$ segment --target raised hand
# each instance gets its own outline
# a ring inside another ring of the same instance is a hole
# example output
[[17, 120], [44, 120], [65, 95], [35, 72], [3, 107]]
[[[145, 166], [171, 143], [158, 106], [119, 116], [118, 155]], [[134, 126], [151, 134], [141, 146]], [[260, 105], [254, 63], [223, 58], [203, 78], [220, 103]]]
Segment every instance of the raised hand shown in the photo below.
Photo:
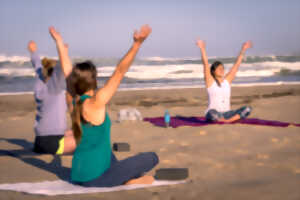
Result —
[[201, 49], [205, 49], [206, 44], [205, 43], [203, 40], [198, 39], [196, 42], [196, 45]]
[[242, 47], [242, 50], [245, 51], [250, 48], [252, 48], [253, 45], [251, 41], [250, 40], [246, 42], [245, 42]]
[[35, 42], [33, 40], [29, 41], [29, 42], [27, 47], [30, 52], [33, 53], [37, 50], [37, 46]]
[[133, 37], [134, 41], [134, 42], [139, 43], [141, 43], [139, 44], [143, 43], [146, 38], [151, 34], [152, 30], [150, 26], [148, 25], [143, 25], [138, 32], [137, 29], [134, 33]]
[[50, 26], [49, 28], [49, 32], [52, 37], [56, 42], [61, 41], [63, 40], [59, 32], [57, 32], [53, 26]]
[[241, 63], [242, 63], [243, 58], [246, 51], [248, 49], [252, 47], [252, 43], [250, 40], [248, 41], [243, 44], [240, 52], [239, 55], [236, 60], [235, 63], [228, 73], [227, 73], [225, 77], [228, 82], [231, 83], [234, 79], [239, 68]]
[[58, 31], [57, 32], [53, 26], [50, 26], [49, 28], [49, 32], [54, 41], [55, 41], [58, 53], [61, 66], [65, 77], [68, 77], [70, 74], [72, 70], [72, 63], [70, 58], [68, 54], [68, 45], [64, 43], [62, 37]]

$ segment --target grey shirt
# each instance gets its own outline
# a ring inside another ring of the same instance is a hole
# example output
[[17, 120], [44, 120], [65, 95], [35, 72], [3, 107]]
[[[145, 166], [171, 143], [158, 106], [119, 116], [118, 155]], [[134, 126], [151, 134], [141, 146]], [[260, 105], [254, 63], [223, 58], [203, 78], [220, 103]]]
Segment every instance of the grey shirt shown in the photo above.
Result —
[[36, 136], [64, 135], [67, 128], [66, 117], [66, 113], [67, 109], [65, 92], [64, 92], [66, 85], [64, 76], [62, 70], [60, 66], [56, 66], [54, 67], [52, 75], [49, 80], [45, 84], [44, 79], [42, 72], [42, 66], [41, 61], [39, 56], [36, 52], [31, 54], [31, 61], [36, 73], [36, 80], [34, 88], [34, 95], [37, 106], [36, 120], [35, 127], [34, 126]]

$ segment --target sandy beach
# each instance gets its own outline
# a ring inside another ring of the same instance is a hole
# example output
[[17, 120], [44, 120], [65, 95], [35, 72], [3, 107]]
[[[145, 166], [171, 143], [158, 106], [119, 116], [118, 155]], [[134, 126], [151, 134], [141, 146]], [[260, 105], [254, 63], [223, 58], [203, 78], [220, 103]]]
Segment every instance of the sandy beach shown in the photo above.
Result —
[[[143, 117], [155, 117], [162, 116], [167, 108], [171, 115], [194, 116], [203, 116], [207, 103], [207, 95], [205, 89], [195, 88], [191, 89], [153, 90], [127, 91], [118, 91], [107, 108], [112, 120], [112, 142], [128, 142], [131, 146], [131, 152], [116, 152], [117, 158], [122, 159], [140, 152], [155, 151], [159, 156], [160, 162], [156, 168], [173, 167], [189, 167], [190, 176], [186, 184], [107, 193], [98, 193], [79, 195], [68, 195], [52, 197], [32, 195], [9, 191], [0, 191], [0, 199], [97, 199], [162, 199], [166, 200], [189, 199], [242, 199], [287, 200], [300, 199], [300, 127], [289, 126], [285, 128], [237, 124], [231, 125], [211, 125], [199, 127], [162, 128], [143, 121], [128, 121], [117, 123], [117, 114], [120, 109], [129, 108], [136, 108], [142, 113]], [[0, 96], [0, 183], [36, 182], [48, 180], [55, 180], [68, 176], [67, 172], [71, 165], [72, 155], [55, 157], [51, 155], [31, 155], [30, 151], [34, 137], [33, 127], [35, 112], [35, 105], [33, 95], [14, 95]], [[276, 86], [232, 87], [231, 105], [233, 109], [245, 105], [250, 105], [254, 109], [249, 117], [271, 120], [300, 123], [300, 85], [280, 85]], [[11, 152], [18, 156], [7, 155]], [[154, 169], [149, 173], [154, 175]]]

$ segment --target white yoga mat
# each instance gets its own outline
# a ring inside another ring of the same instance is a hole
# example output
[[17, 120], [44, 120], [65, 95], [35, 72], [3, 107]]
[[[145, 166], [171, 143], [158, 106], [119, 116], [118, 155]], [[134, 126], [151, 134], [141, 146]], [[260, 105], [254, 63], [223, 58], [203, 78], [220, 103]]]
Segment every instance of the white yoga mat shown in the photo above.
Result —
[[156, 180], [150, 185], [124, 185], [113, 187], [84, 187], [72, 184], [68, 182], [60, 180], [55, 181], [49, 181], [30, 183], [24, 183], [4, 184], [0, 184], [0, 190], [8, 190], [12, 191], [23, 192], [31, 194], [39, 194], [52, 196], [56, 195], [79, 194], [88, 193], [109, 192], [125, 190], [131, 190], [135, 189], [153, 187], [157, 186], [172, 185], [178, 184], [187, 182], [185, 180], [181, 181], [160, 181]]

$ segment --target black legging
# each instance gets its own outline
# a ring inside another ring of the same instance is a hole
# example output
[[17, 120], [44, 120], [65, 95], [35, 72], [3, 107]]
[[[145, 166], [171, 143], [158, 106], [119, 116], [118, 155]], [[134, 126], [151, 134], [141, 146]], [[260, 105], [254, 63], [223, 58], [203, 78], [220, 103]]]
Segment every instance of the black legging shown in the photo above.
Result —
[[110, 168], [105, 171], [101, 176], [93, 180], [86, 182], [74, 183], [87, 187], [111, 187], [121, 185], [132, 179], [140, 177], [145, 173], [149, 171], [158, 164], [159, 160], [158, 156], [153, 152], [147, 152], [145, 153], [140, 153], [136, 155], [120, 161], [118, 161], [113, 153], [111, 157], [111, 164]]

